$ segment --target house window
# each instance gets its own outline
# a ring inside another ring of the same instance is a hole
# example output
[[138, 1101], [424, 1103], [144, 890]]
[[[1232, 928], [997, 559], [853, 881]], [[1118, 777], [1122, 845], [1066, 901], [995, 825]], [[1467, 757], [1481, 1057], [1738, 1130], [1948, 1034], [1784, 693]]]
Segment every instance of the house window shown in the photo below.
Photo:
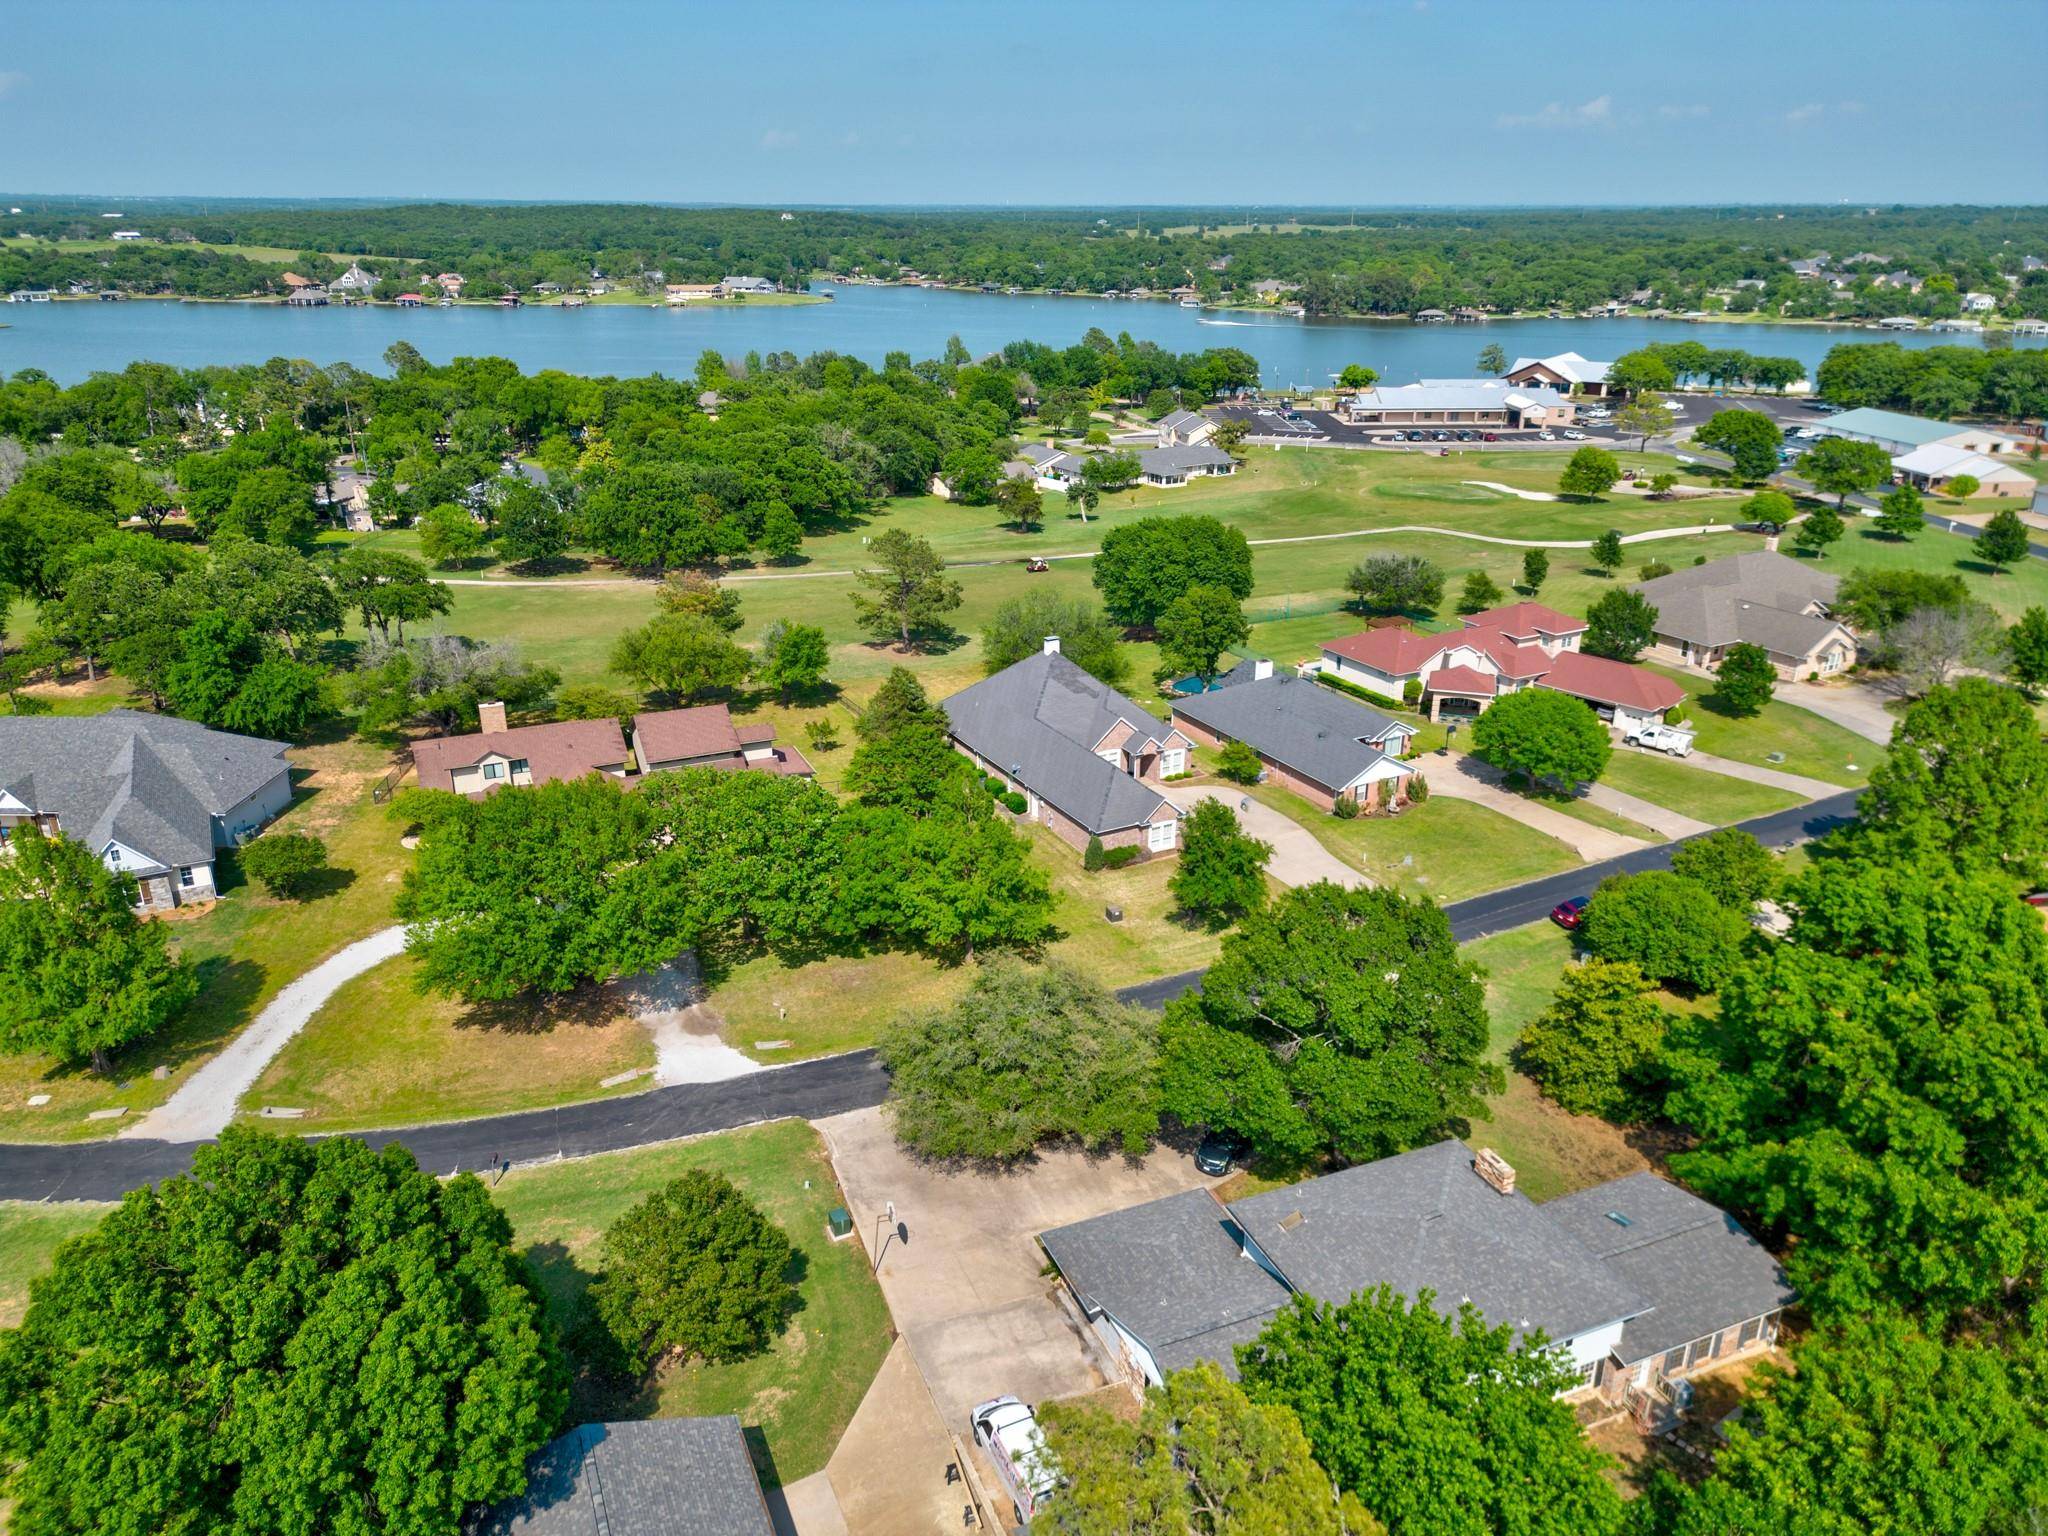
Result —
[[1167, 775], [1175, 775], [1185, 771], [1185, 753], [1183, 749], [1168, 749], [1161, 756], [1161, 771]]
[[188, 865], [179, 869], [179, 881], [181, 888], [190, 889], [196, 885], [196, 877], [194, 869]]
[[482, 769], [484, 779], [488, 781], [496, 781], [505, 777], [505, 765], [500, 762], [493, 761], [483, 764]]
[[1148, 847], [1151, 852], [1170, 850], [1175, 845], [1175, 823], [1171, 820], [1150, 824], [1148, 828]]
[[520, 774], [529, 772], [530, 768], [529, 760], [517, 759], [510, 762], [510, 770], [515, 776]]

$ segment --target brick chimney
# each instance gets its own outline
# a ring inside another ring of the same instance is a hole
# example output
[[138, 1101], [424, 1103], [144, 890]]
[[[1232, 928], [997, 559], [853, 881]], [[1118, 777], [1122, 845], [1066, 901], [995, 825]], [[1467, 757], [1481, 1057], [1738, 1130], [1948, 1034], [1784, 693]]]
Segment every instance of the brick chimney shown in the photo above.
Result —
[[484, 733], [501, 733], [508, 729], [506, 706], [502, 701], [492, 701], [479, 704], [479, 730]]
[[1049, 635], [1044, 637], [1042, 649], [1044, 654], [1051, 655], [1061, 654], [1061, 641], [1057, 635]]
[[1491, 1187], [1504, 1196], [1514, 1194], [1516, 1181], [1516, 1171], [1503, 1157], [1491, 1148], [1480, 1148], [1473, 1160], [1474, 1171]]

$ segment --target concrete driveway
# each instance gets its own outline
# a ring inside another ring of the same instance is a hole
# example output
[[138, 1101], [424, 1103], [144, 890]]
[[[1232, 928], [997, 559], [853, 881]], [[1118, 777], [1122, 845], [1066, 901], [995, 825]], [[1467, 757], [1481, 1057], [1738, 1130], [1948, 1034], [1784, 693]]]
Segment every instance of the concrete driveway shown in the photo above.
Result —
[[[920, 1162], [899, 1147], [879, 1107], [818, 1120], [862, 1242], [873, 1252], [882, 1230], [878, 1280], [944, 1427], [966, 1438], [968, 1413], [975, 1404], [1008, 1392], [1028, 1403], [1086, 1392], [1106, 1384], [1099, 1342], [1060, 1303], [1035, 1236], [1041, 1231], [1207, 1183], [1185, 1154], [1161, 1148], [1140, 1162], [1061, 1151], [1047, 1152], [1013, 1172], [956, 1171]], [[885, 1210], [893, 1200], [897, 1227], [888, 1227]]]
[[1469, 754], [1454, 752], [1447, 756], [1431, 755], [1414, 760], [1426, 777], [1430, 794], [1472, 801], [1568, 845], [1585, 861], [1605, 860], [1649, 846], [1646, 842], [1585, 822], [1503, 787], [1499, 771]]
[[[1233, 786], [1198, 786], [1179, 784], [1160, 786], [1161, 792], [1182, 809], [1190, 809], [1201, 800], [1218, 799], [1235, 810], [1244, 830], [1274, 847], [1267, 871], [1275, 879], [1292, 887], [1326, 880], [1349, 889], [1371, 884], [1363, 873], [1339, 860], [1306, 828], [1292, 818], [1248, 796]], [[1304, 801], [1305, 813], [1320, 814]]]
[[1824, 684], [1779, 681], [1774, 694], [1778, 700], [1807, 710], [1873, 742], [1888, 745], [1897, 719], [1886, 707], [1892, 696], [1871, 685], [1857, 681]]

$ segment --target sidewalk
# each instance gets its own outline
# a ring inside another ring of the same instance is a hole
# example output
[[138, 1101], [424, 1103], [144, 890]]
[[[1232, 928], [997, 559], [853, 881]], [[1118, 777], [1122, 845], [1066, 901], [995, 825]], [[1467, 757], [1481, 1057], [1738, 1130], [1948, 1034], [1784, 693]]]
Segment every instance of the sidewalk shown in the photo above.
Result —
[[[1234, 809], [1245, 832], [1270, 844], [1274, 851], [1266, 871], [1275, 879], [1291, 887], [1326, 881], [1348, 888], [1366, 887], [1371, 883], [1362, 872], [1342, 862], [1305, 828], [1292, 818], [1248, 796], [1232, 785], [1160, 785], [1161, 792], [1177, 806], [1188, 810], [1203, 800], [1216, 799]], [[1319, 814], [1304, 802], [1305, 811]]]
[[1432, 796], [1441, 795], [1474, 802], [1568, 845], [1585, 861], [1605, 860], [1652, 845], [1582, 821], [1502, 787], [1499, 771], [1466, 753], [1453, 753], [1448, 759], [1432, 756], [1415, 759], [1416, 767], [1424, 773]]
[[1844, 786], [1768, 767], [1722, 758], [1696, 750], [1682, 760], [1687, 764], [1712, 772], [1795, 793], [1810, 799], [1824, 798], [1841, 792]]
[[1606, 784], [1596, 782], [1579, 786], [1581, 797], [1591, 804], [1610, 811], [1649, 828], [1669, 840], [1676, 840], [1712, 830], [1712, 824], [1676, 812]]

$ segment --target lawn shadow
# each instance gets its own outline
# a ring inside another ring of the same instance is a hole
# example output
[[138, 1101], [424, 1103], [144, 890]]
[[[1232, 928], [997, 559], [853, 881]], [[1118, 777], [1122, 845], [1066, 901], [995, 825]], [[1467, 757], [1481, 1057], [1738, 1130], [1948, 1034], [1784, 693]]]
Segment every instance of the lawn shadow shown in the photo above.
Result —
[[454, 1019], [454, 1027], [516, 1036], [545, 1035], [559, 1028], [601, 1028], [613, 1024], [629, 1011], [618, 982], [593, 986], [587, 985], [563, 994], [522, 993], [512, 998], [470, 1004]]
[[357, 876], [353, 869], [329, 866], [313, 872], [305, 877], [293, 899], [302, 904], [320, 900], [340, 894], [355, 883]]

